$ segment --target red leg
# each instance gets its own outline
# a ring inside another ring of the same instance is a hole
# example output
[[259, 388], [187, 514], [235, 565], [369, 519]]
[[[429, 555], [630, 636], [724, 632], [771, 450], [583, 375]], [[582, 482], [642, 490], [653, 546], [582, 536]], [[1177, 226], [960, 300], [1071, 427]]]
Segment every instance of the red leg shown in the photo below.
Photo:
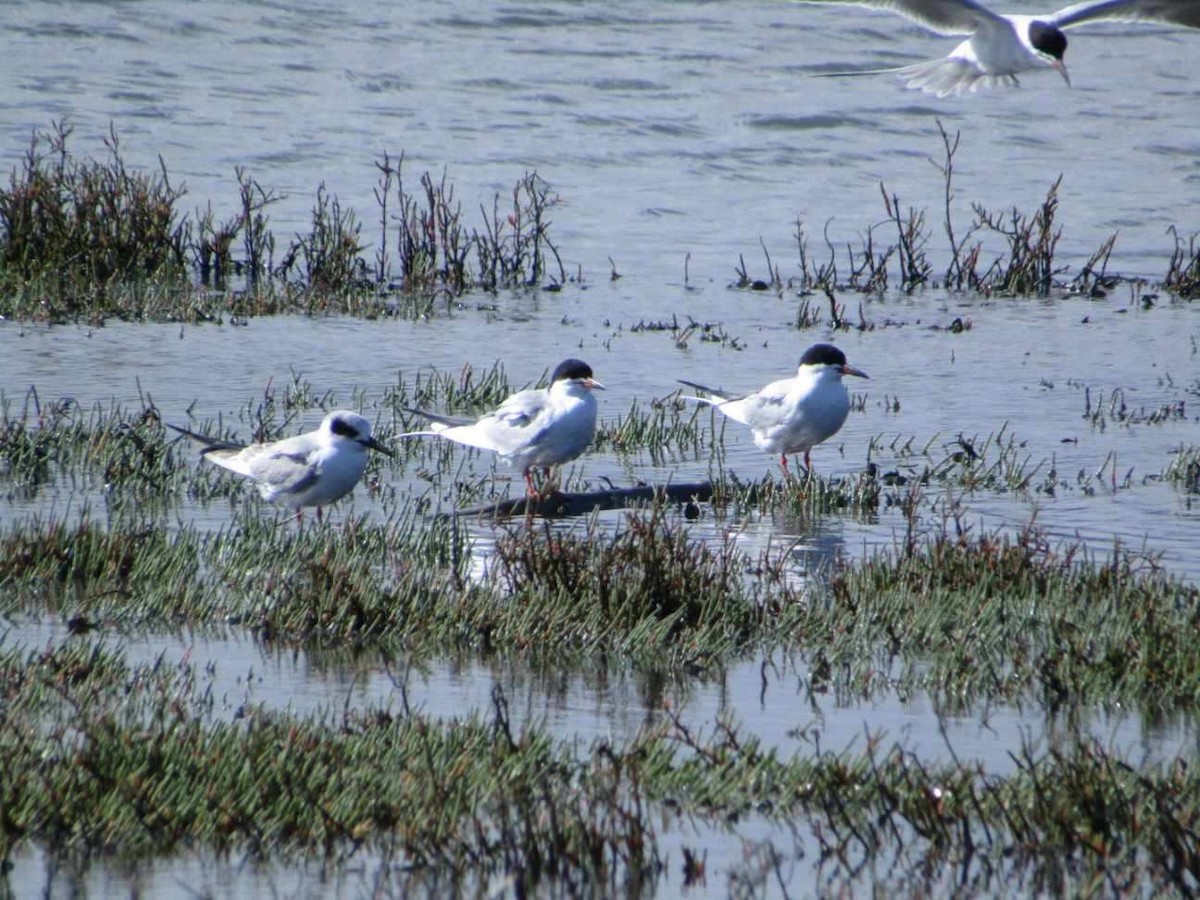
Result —
[[525, 469], [525, 479], [527, 487], [527, 496], [537, 496], [537, 492], [533, 483], [531, 469]]
[[785, 475], [790, 478], [790, 471], [788, 465], [787, 454], [781, 454], [781, 464], [784, 471]]

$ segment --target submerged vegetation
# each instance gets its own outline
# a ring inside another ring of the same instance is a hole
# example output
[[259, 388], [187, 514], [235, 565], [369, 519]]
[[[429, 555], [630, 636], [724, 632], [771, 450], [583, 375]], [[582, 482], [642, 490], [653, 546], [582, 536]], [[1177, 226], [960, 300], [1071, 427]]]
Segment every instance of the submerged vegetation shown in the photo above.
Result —
[[[894, 288], [907, 294], [929, 287], [986, 296], [1018, 297], [1085, 296], [1098, 300], [1125, 281], [1134, 294], [1157, 287], [1186, 301], [1195, 297], [1200, 289], [1200, 247], [1195, 233], [1185, 241], [1174, 227], [1170, 232], [1173, 242], [1163, 277], [1153, 284], [1140, 277], [1126, 277], [1107, 271], [1119, 236], [1113, 232], [1075, 272], [1055, 258], [1063, 227], [1057, 221], [1061, 174], [1049, 186], [1043, 201], [1032, 213], [1013, 208], [996, 212], [977, 202], [971, 204], [972, 220], [964, 229], [955, 219], [953, 205], [956, 195], [954, 162], [961, 135], [950, 136], [939, 123], [944, 156], [937, 166], [943, 177], [944, 191], [941, 206], [941, 230], [947, 243], [948, 263], [940, 274], [930, 253], [937, 238], [927, 210], [903, 206], [898, 195], [881, 184], [885, 223], [868, 227], [857, 243], [839, 247], [824, 231], [824, 251], [815, 251], [802, 221], [795, 222], [795, 237], [799, 272], [786, 278], [763, 246], [769, 278], [759, 280], [749, 275], [743, 259], [737, 268], [737, 286], [761, 290], [797, 290], [803, 298], [821, 294], [828, 299], [829, 317], [821, 317], [824, 300], [812, 303], [802, 298], [796, 326], [806, 328], [825, 323], [838, 330], [865, 325], [852, 321], [834, 293], [882, 294]], [[877, 232], [894, 235], [894, 242], [878, 237]]]
[[[1050, 543], [1033, 528], [1013, 537], [940, 534], [838, 571], [828, 586], [791, 587], [780, 558], [697, 544], [677, 518], [653, 509], [629, 515], [615, 531], [515, 525], [497, 540], [494, 572], [478, 580], [466, 576], [464, 534], [452, 522], [287, 529], [252, 521], [217, 535], [30, 523], [6, 534], [0, 552], [5, 617], [50, 613], [68, 618], [73, 635], [34, 650], [0, 645], [5, 728], [0, 730], [0, 860], [12, 860], [30, 840], [66, 857], [103, 853], [131, 862], [183, 850], [277, 860], [305, 857], [380, 859], [405, 886], [440, 878], [479, 884], [501, 875], [517, 885], [570, 894], [651, 890], [680, 876], [664, 843], [682, 838], [685, 858], [703, 859], [694, 829], [725, 830], [744, 820], [788, 826], [762, 847], [770, 864], [728, 873], [731, 878], [775, 877], [814, 851], [824, 878], [852, 888], [866, 870], [898, 889], [954, 885], [967, 893], [1022, 889], [1091, 892], [1101, 885], [1153, 883], [1187, 894], [1200, 886], [1195, 769], [1128, 758], [1087, 735], [1088, 709], [1133, 706], [1154, 719], [1196, 709], [1200, 593], [1120, 548], [1104, 561]], [[503, 692], [494, 691], [491, 710], [457, 717], [410, 708], [405, 678], [394, 674], [395, 700], [383, 707], [300, 714], [214, 692], [212, 663], [127, 662], [112, 639], [164, 623], [193, 632], [247, 628], [271, 645], [373, 647], [400, 667], [457, 647], [492, 658], [554, 658], [557, 669], [601, 652], [649, 673], [716, 676], [751, 648], [795, 661], [802, 685], [797, 724], [824, 693], [848, 699], [924, 691], [943, 709], [1039, 704], [1068, 724], [1047, 747], [1026, 742], [1008, 772], [986, 772], [974, 761], [932, 763], [871, 733], [862, 748], [822, 746], [819, 728], [798, 727], [794, 748], [766, 745], [727, 716], [700, 731], [668, 703], [631, 739], [584, 742], [554, 738], [536, 718], [516, 723]], [[682, 872], [687, 884], [705, 877], [694, 863]]]

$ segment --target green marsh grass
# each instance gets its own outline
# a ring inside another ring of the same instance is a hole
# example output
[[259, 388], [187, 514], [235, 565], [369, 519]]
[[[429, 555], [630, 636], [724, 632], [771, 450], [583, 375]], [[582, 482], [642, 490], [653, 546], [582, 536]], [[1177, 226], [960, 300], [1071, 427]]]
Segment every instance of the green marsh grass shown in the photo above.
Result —
[[1191, 495], [1200, 494], [1200, 447], [1191, 446], [1179, 449], [1168, 466], [1164, 474], [1165, 479], [1176, 486], [1179, 490]]
[[144, 500], [178, 493], [182, 489], [180, 460], [167, 443], [165, 431], [152, 405], [139, 410], [97, 406], [85, 410], [69, 398], [43, 403], [33, 389], [20, 401], [0, 393], [0, 484], [28, 500], [36, 496], [41, 488], [63, 477], [75, 488], [114, 491]]
[[782, 823], [795, 844], [771, 847], [778, 865], [809, 859], [822, 882], [852, 890], [868, 883], [919, 894], [947, 889], [970, 896], [1022, 892], [1103, 896], [1154, 889], [1188, 896], [1200, 888], [1200, 843], [1195, 830], [1200, 783], [1194, 766], [1132, 760], [1068, 724], [1044, 747], [1028, 741], [1012, 752], [1010, 771], [1000, 774], [973, 760], [930, 763], [881, 734], [867, 732], [857, 747], [828, 748], [797, 712], [796, 750], [766, 744], [725, 715], [707, 728], [693, 728], [668, 709], [636, 737], [624, 742], [555, 740], [537, 722], [515, 727], [503, 692], [494, 691], [489, 712], [442, 719], [409, 708], [403, 682], [389, 707], [297, 715], [247, 703], [228, 710], [210, 687], [211, 670], [157, 660], [132, 666], [96, 643], [75, 639], [69, 644], [28, 651], [0, 649], [0, 690], [7, 712], [0, 747], [7, 764], [0, 771], [0, 861], [8, 861], [31, 841], [59, 854], [102, 854], [130, 863], [187, 850], [279, 861], [310, 857], [340, 863], [382, 854], [413, 874], [441, 872], [466, 880], [504, 878], [517, 889], [592, 895], [673, 889], [673, 865], [660, 847], [677, 830], [702, 857], [707, 833], [725, 841], [745, 823]]
[[1164, 285], [1166, 289], [1184, 299], [1190, 300], [1200, 295], [1200, 233], [1194, 233], [1189, 236], [1186, 247], [1176, 228], [1172, 226], [1169, 230], [1174, 240], [1175, 244]]
[[743, 481], [734, 473], [725, 472], [713, 478], [712, 506], [721, 514], [739, 516], [750, 513], [778, 515], [808, 521], [818, 516], [835, 513], [863, 516], [877, 512], [881, 496], [880, 485], [868, 471], [842, 478], [823, 478], [816, 474], [806, 475], [802, 472], [791, 477], [766, 475], [759, 479]]
[[[427, 421], [406, 411], [406, 407], [456, 415], [481, 414], [495, 408], [515, 390], [511, 385], [502, 362], [498, 361], [489, 367], [477, 372], [470, 364], [464, 365], [457, 373], [433, 371], [427, 372], [415, 371], [409, 379], [401, 371], [396, 385], [389, 388], [382, 401], [383, 407], [391, 409], [397, 417], [402, 417], [411, 427], [425, 427]], [[545, 383], [548, 369], [539, 383]]]
[[102, 853], [130, 861], [198, 849], [270, 859], [318, 856], [341, 861], [361, 850], [390, 850], [416, 871], [448, 868], [507, 878], [526, 889], [546, 881], [584, 891], [616, 891], [657, 874], [660, 864], [637, 770], [601, 744], [584, 756], [533, 728], [513, 729], [502, 694], [496, 696], [492, 713], [443, 722], [402, 708], [307, 719], [244, 705], [232, 720], [220, 713], [202, 675], [192, 666], [151, 663], [128, 668], [104, 651], [55, 649], [19, 657], [12, 652], [1, 657], [10, 712], [0, 742], [7, 763], [0, 778], [0, 860], [8, 860], [23, 840], [35, 840], [60, 852]]
[[915, 436], [873, 436], [868, 449], [868, 469], [877, 473], [885, 465], [875, 460], [888, 460], [889, 470], [878, 475], [884, 486], [935, 485], [970, 492], [982, 491], [1053, 494], [1069, 485], [1060, 476], [1053, 457], [1035, 461], [1023, 442], [1012, 433], [1006, 423], [1000, 430], [984, 436], [958, 434], [951, 438], [936, 434], [920, 444]]
[[1188, 420], [1186, 400], [1169, 401], [1152, 408], [1142, 406], [1134, 408], [1129, 405], [1124, 388], [1115, 388], [1106, 394], [1101, 390], [1094, 399], [1090, 389], [1085, 387], [1085, 410], [1082, 417], [1095, 428], [1103, 432], [1109, 425], [1153, 425], [1171, 422], [1184, 422]]
[[0, 193], [0, 314], [38, 321], [103, 320], [110, 316], [132, 319], [197, 321], [285, 313], [428, 317], [469, 291], [525, 290], [543, 285], [556, 290], [569, 280], [550, 234], [550, 215], [561, 199], [537, 172], [525, 172], [505, 199], [498, 193], [480, 206], [480, 226], [469, 228], [446, 175], [437, 182], [426, 172], [416, 193], [406, 192], [400, 159], [386, 154], [377, 164], [380, 237], [374, 260], [368, 260], [361, 219], [322, 184], [316, 190], [309, 231], [278, 244], [267, 213], [282, 197], [237, 166], [238, 199], [236, 212], [222, 220], [209, 203], [190, 217], [179, 209], [186, 190], [172, 185], [162, 158], [155, 173], [136, 172], [126, 165], [114, 127], [103, 140], [109, 155], [103, 160], [79, 159], [68, 147], [74, 128], [59, 120], [46, 132], [34, 132], [27, 152]]
[[[863, 748], [828, 751], [808, 729], [803, 691], [833, 691], [844, 700], [927, 693], [936, 708], [952, 715], [1005, 703], [1069, 722], [1098, 710], [1136, 710], [1152, 721], [1190, 713], [1200, 704], [1200, 591], [1161, 572], [1155, 560], [1123, 549], [1101, 559], [1035, 530], [977, 536], [957, 521], [858, 563], [844, 563], [800, 591], [791, 585], [778, 556], [742, 552], [733, 541], [700, 540], [680, 516], [654, 507], [622, 514], [616, 526], [593, 519], [564, 526], [516, 521], [496, 531], [484, 575], [470, 576], [471, 537], [452, 516], [292, 528], [251, 517], [218, 532], [28, 520], [0, 535], [0, 613], [62, 616], [79, 635], [38, 650], [0, 646], [0, 691], [6, 718], [0, 733], [0, 860], [30, 840], [62, 852], [102, 852], [133, 860], [197, 849], [274, 859], [390, 852], [412, 869], [561, 887], [567, 892], [642, 890], [667, 876], [661, 834], [688, 821], [723, 831], [748, 818], [794, 824], [807, 835], [782, 857], [818, 851], [825, 877], [854, 884], [856, 864], [875, 859], [909, 887], [966, 880], [982, 893], [1038, 884], [1048, 890], [1153, 883], [1184, 889], [1200, 878], [1194, 825], [1200, 793], [1192, 769], [1133, 762], [1081, 735], [1014, 752], [1010, 774], [993, 774], [974, 762], [931, 764], [870, 734]], [[756, 652], [783, 653], [808, 661], [796, 712], [800, 750], [784, 752], [720, 719], [711, 734], [695, 733], [669, 713], [629, 743], [559, 741], [535, 723], [514, 730], [501, 694], [489, 714], [440, 720], [409, 709], [400, 682], [394, 707], [302, 716], [255, 706], [218, 710], [204, 674], [188, 663], [130, 665], [100, 642], [126, 633], [247, 631], [273, 646], [356, 650], [385, 647], [413, 659], [472, 653], [494, 660], [606, 660], [666, 674], [716, 673]], [[815, 481], [747, 486], [743, 504], [802, 488], [817, 496], [834, 486]]]
[[7, 612], [41, 609], [94, 623], [124, 623], [123, 627], [152, 628], [155, 623], [194, 629], [241, 627], [278, 642], [334, 645], [382, 639], [399, 640], [431, 652], [474, 648], [489, 651], [529, 648], [617, 652], [631, 659], [719, 659], [779, 637], [796, 607], [776, 565], [750, 566], [732, 546], [712, 550], [665, 514], [654, 510], [629, 514], [617, 530], [601, 529], [596, 522], [568, 530], [515, 523], [497, 536], [485, 577], [468, 579], [471, 538], [453, 516], [424, 521], [413, 512], [381, 525], [361, 519], [301, 528], [251, 517], [209, 534], [185, 526], [169, 532], [151, 524], [106, 527], [87, 521], [75, 524], [32, 520], [0, 536], [0, 584]]
[[513, 611], [517, 630], [506, 635], [502, 618], [489, 627], [488, 634], [534, 645], [616, 649], [645, 661], [670, 661], [672, 665], [705, 665], [710, 661], [743, 653], [772, 636], [776, 638], [790, 630], [789, 620], [798, 610], [797, 598], [774, 566], [758, 566], [755, 577], [748, 577], [749, 561], [730, 543], [715, 547], [692, 538], [683, 525], [675, 523], [656, 507], [645, 512], [628, 513], [610, 535], [598, 532], [594, 523], [585, 530], [517, 526], [497, 540], [494, 552], [494, 578], [518, 609]]
[[[279, 242], [270, 228], [269, 210], [282, 197], [238, 166], [236, 210], [223, 220], [209, 202], [190, 216], [180, 210], [185, 190], [172, 184], [163, 159], [153, 174], [130, 170], [114, 128], [105, 136], [106, 159], [78, 159], [68, 147], [73, 128], [55, 121], [47, 132], [35, 132], [25, 157], [14, 168], [7, 188], [0, 187], [0, 313], [23, 319], [55, 322], [81, 320], [219, 321], [277, 314], [431, 317], [466, 308], [460, 299], [468, 293], [560, 289], [571, 280], [551, 235], [551, 215], [562, 199], [537, 172], [525, 173], [505, 197], [498, 193], [479, 205], [479, 225], [469, 225], [448, 176], [419, 175], [415, 189], [403, 173], [403, 154], [375, 161], [379, 233], [372, 255], [361, 217], [323, 184], [317, 187], [308, 231]], [[1117, 236], [1108, 238], [1071, 279], [1055, 256], [1062, 229], [1055, 220], [1062, 179], [1055, 180], [1034, 212], [994, 212], [975, 203], [973, 222], [963, 230], [950, 217], [958, 139], [943, 132], [944, 225], [952, 260], [938, 282], [927, 254], [933, 236], [923, 211], [901, 208], [899, 197], [881, 185], [887, 219], [883, 230], [895, 232], [895, 244], [878, 240], [876, 224], [867, 227], [858, 246], [839, 247], [825, 228], [826, 259], [815, 260], [801, 222], [795, 224], [800, 273], [786, 280], [764, 244], [767, 278], [753, 278], [739, 259], [737, 287], [777, 293], [796, 288], [803, 298], [794, 322], [801, 329], [827, 322], [836, 329], [872, 327], [860, 310], [857, 324], [833, 291], [885, 294], [894, 268], [904, 294], [925, 287], [1010, 296], [1101, 295], [1123, 278], [1108, 272]], [[1185, 300], [1195, 295], [1197, 282], [1196, 235], [1185, 239], [1172, 228], [1173, 248], [1160, 288]], [[742, 350], [746, 344], [717, 324], [671, 321], [672, 340], [681, 348], [694, 339]], [[828, 299], [828, 313], [808, 296], [818, 290]], [[999, 253], [984, 247], [988, 235], [1005, 245]], [[640, 322], [632, 330], [659, 330], [663, 322]]]
[[744, 341], [728, 333], [721, 323], [699, 322], [689, 316], [686, 324], [680, 323], [677, 315], [673, 313], [670, 320], [651, 320], [641, 319], [628, 328], [630, 334], [655, 333], [668, 332], [675, 349], [687, 350], [690, 341], [694, 339], [702, 343], [716, 344], [734, 350], [746, 349]]
[[656, 773], [651, 793], [692, 817], [735, 821], [755, 817], [792, 824], [795, 846], [779, 851], [763, 885], [785, 883], [789, 866], [816, 855], [817, 878], [831, 889], [854, 894], [872, 888], [892, 894], [978, 896], [1025, 893], [1082, 896], [1142, 895], [1149, 891], [1191, 897], [1200, 886], [1200, 843], [1195, 830], [1199, 781], [1194, 767], [1183, 764], [1138, 764], [1075, 729], [1044, 749], [1027, 742], [1012, 754], [1013, 774], [997, 775], [970, 761], [930, 765], [902, 746], [868, 733], [862, 751], [823, 749], [818, 730], [799, 732], [806, 747], [789, 757], [742, 733], [729, 720], [718, 722], [711, 735], [693, 734], [677, 719], [647, 749], [647, 768]]
[[625, 414], [614, 417], [606, 417], [599, 422], [593, 447], [598, 450], [608, 449], [619, 454], [632, 453], [645, 449], [657, 465], [673, 455], [681, 455], [685, 458], [694, 459], [712, 451], [712, 440], [701, 427], [701, 410], [697, 404], [684, 404], [671, 397], [663, 400], [651, 400], [645, 410], [636, 399]]
[[51, 303], [70, 305], [101, 299], [114, 284], [160, 278], [172, 284], [184, 281], [187, 229], [175, 208], [184, 191], [172, 186], [161, 158], [158, 174], [133, 173], [125, 166], [114, 128], [104, 139], [109, 158], [102, 161], [74, 159], [67, 147], [73, 128], [58, 121], [47, 134], [35, 134], [18, 170], [14, 171], [8, 190], [0, 189], [0, 276], [7, 285], [34, 283]]
[[[1102, 298], [1112, 286], [1124, 280], [1135, 286], [1145, 283], [1142, 277], [1123, 278], [1108, 271], [1118, 235], [1110, 235], [1074, 275], [1055, 257], [1063, 230], [1056, 217], [1064, 180], [1061, 175], [1051, 183], [1042, 202], [1030, 213], [1015, 207], [997, 212], [977, 203], [972, 204], [973, 219], [964, 229], [951, 212], [957, 191], [955, 161], [962, 135], [949, 135], [939, 122], [944, 157], [936, 165], [943, 176], [942, 227], [948, 246], [949, 262], [940, 279], [936, 279], [928, 251], [934, 237], [924, 209], [902, 208], [899, 197], [880, 184], [888, 228], [895, 231], [895, 243], [878, 242], [874, 233], [880, 226], [870, 225], [861, 233], [857, 249], [851, 241], [841, 246], [829, 235], [829, 222], [823, 230], [824, 251], [819, 257], [811, 248], [802, 220], [794, 224], [799, 271], [785, 282], [802, 296], [795, 323], [798, 328], [810, 328], [827, 323], [834, 328], [849, 327], [844, 308], [832, 299], [834, 290], [878, 295], [887, 292], [893, 272], [898, 276], [899, 290], [907, 295], [924, 286], [988, 296], [1043, 297], [1085, 294]], [[1169, 230], [1174, 243], [1159, 288], [1185, 300], [1197, 293], [1200, 254], [1194, 234], [1185, 242], [1175, 228]], [[738, 287], [778, 290], [783, 284], [777, 268], [771, 268], [771, 281], [751, 280], [740, 260]], [[809, 297], [819, 291], [830, 299], [828, 318]], [[998, 238], [1001, 249], [991, 246]]]
[[1033, 526], [1014, 535], [986, 534], [973, 538], [960, 523], [950, 532], [846, 568], [832, 580], [828, 605], [810, 604], [800, 643], [811, 652], [819, 651], [853, 683], [881, 675], [904, 692], [925, 691], [945, 708], [965, 709], [980, 701], [1037, 702], [1050, 711], [1090, 704], [1106, 708], [1135, 707], [1151, 715], [1195, 709], [1200, 700], [1200, 657], [1194, 637], [1200, 627], [1200, 589], [1165, 575], [1153, 559], [1116, 546], [1108, 559], [1093, 558], [1078, 545], [1056, 545]]

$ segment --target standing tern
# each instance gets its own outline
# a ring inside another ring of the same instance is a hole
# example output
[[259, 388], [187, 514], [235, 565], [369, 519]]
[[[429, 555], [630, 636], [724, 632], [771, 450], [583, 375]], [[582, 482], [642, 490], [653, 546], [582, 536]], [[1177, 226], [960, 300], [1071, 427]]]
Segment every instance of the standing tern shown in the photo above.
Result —
[[316, 506], [319, 520], [322, 506], [331, 504], [349, 493], [362, 477], [367, 463], [369, 448], [391, 456], [391, 452], [372, 438], [370, 421], [351, 410], [337, 410], [327, 414], [317, 430], [273, 442], [243, 445], [197, 433], [178, 426], [167, 426], [202, 445], [201, 455], [207, 460], [254, 481], [264, 499], [297, 511], [298, 517], [304, 506]]
[[845, 375], [867, 378], [866, 373], [848, 364], [844, 352], [830, 344], [818, 343], [808, 348], [801, 357], [796, 377], [776, 381], [751, 394], [739, 396], [686, 381], [679, 382], [700, 392], [703, 396], [683, 398], [711, 405], [730, 419], [750, 427], [756, 445], [767, 452], [779, 454], [785, 474], [789, 474], [787, 456], [793, 453], [803, 453], [805, 468], [811, 472], [810, 448], [835, 435], [846, 421], [850, 407], [850, 398], [842, 380]]
[[435, 436], [473, 447], [493, 451], [506, 463], [523, 471], [529, 496], [538, 495], [532, 479], [532, 469], [541, 468], [549, 474], [551, 467], [570, 461], [583, 453], [593, 439], [597, 417], [597, 402], [592, 392], [605, 386], [594, 379], [591, 367], [577, 359], [566, 359], [555, 368], [548, 388], [521, 391], [509, 397], [495, 410], [476, 420], [453, 418], [417, 409], [406, 409], [431, 421], [429, 430], [409, 432], [398, 437]]
[[936, 32], [949, 35], [970, 35], [946, 57], [897, 68], [837, 74], [844, 75], [893, 73], [904, 79], [907, 87], [942, 97], [976, 91], [980, 86], [1017, 85], [1019, 73], [1047, 67], [1057, 70], [1070, 86], [1070, 80], [1063, 58], [1068, 44], [1063, 29], [1101, 21], [1175, 24], [1200, 29], [1200, 0], [1086, 0], [1043, 15], [1000, 15], [971, 0], [799, 0], [799, 2], [852, 4], [897, 12]]

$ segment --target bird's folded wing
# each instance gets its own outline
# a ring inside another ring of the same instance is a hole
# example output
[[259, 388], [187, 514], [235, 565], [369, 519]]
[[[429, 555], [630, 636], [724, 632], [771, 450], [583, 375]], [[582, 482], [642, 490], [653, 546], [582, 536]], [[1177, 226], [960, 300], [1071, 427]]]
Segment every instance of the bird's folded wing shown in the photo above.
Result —
[[789, 401], [789, 396], [785, 391], [773, 390], [769, 387], [745, 398], [740, 405], [740, 420], [752, 428], [766, 430], [777, 426], [781, 423], [798, 414], [798, 410]]
[[527, 427], [545, 411], [548, 405], [548, 398], [545, 391], [535, 389], [520, 392], [509, 397], [488, 417], [503, 427], [517, 428]]
[[245, 466], [245, 473], [259, 482], [283, 490], [293, 491], [302, 490], [314, 481], [317, 474], [308, 454], [297, 452], [266, 452], [249, 459]]

